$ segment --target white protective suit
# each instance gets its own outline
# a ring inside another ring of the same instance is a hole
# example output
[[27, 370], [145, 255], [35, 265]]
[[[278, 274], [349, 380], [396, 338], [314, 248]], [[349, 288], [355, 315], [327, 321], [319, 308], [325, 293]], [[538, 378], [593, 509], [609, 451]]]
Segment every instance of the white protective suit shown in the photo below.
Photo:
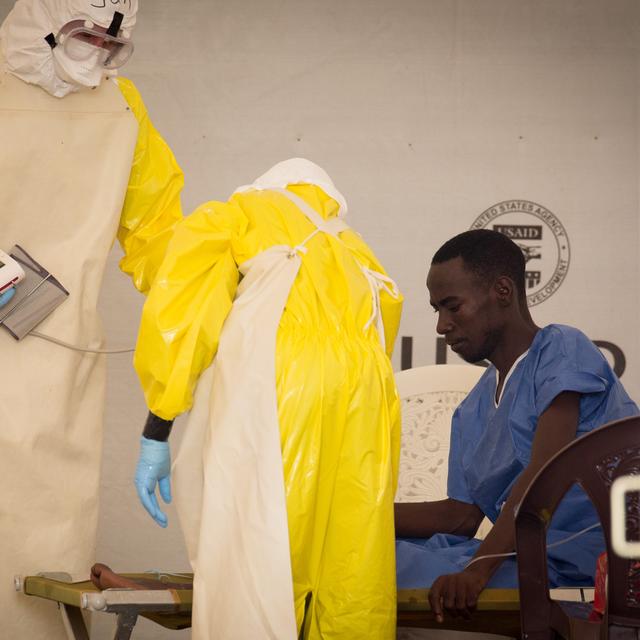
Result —
[[[134, 85], [126, 80], [102, 82], [102, 69], [95, 90], [77, 84], [91, 76], [91, 69], [74, 70], [70, 64], [64, 79], [58, 74], [46, 37], [74, 18], [108, 26], [115, 9], [124, 14], [123, 27], [131, 29], [135, 21], [136, 0], [97, 2], [93, 0], [20, 0], [0, 28], [0, 183], [0, 246], [7, 250], [17, 243], [53, 273], [71, 294], [37, 329], [68, 343], [95, 348], [103, 348], [101, 328], [96, 306], [107, 256], [117, 235], [126, 253], [121, 265], [142, 292], [149, 288], [175, 223], [181, 216], [179, 194], [184, 178], [170, 150], [153, 129]], [[18, 342], [0, 328], [0, 430], [0, 467], [3, 473], [3, 488], [0, 494], [0, 598], [1, 638], [61, 640], [67, 637], [58, 611], [52, 603], [18, 594], [13, 587], [13, 576], [55, 570], [87, 575], [95, 554], [106, 357], [68, 350], [30, 336]], [[78, 70], [78, 83], [72, 82]]]

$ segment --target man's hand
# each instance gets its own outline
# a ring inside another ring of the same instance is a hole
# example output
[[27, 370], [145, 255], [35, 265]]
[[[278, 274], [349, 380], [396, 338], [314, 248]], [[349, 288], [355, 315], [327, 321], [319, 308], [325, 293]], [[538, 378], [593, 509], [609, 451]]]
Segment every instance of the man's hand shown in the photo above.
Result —
[[454, 617], [462, 617], [469, 619], [476, 606], [479, 595], [489, 579], [483, 574], [469, 569], [458, 573], [440, 576], [433, 584], [429, 593], [429, 603], [438, 623], [443, 623], [445, 611]]

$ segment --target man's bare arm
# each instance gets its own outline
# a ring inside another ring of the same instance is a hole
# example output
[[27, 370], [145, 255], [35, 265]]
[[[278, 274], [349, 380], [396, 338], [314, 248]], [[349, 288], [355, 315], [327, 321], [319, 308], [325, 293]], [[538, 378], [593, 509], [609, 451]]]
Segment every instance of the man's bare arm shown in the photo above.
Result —
[[[512, 552], [515, 547], [514, 511], [530, 482], [536, 474], [553, 455], [575, 438], [578, 424], [580, 395], [572, 392], [563, 392], [555, 398], [549, 407], [539, 418], [532, 446], [531, 460], [516, 481], [496, 523], [479, 548], [474, 557]], [[432, 586], [429, 596], [430, 603], [438, 621], [443, 621], [443, 608], [467, 617], [476, 604], [477, 597], [504, 558], [500, 557], [480, 560], [459, 573], [439, 577]]]
[[444, 500], [418, 503], [395, 503], [395, 517], [396, 537], [421, 537], [426, 538], [438, 533], [445, 533], [473, 537], [477, 530], [484, 516], [481, 510], [474, 504], [469, 504], [448, 498]]

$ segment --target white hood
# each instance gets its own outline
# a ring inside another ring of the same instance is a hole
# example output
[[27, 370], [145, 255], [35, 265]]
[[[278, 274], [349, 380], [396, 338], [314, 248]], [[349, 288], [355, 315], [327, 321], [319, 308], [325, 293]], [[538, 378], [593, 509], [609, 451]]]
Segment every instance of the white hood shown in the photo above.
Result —
[[52, 32], [55, 36], [62, 26], [73, 20], [89, 20], [100, 26], [107, 27], [111, 24], [114, 12], [118, 11], [124, 15], [121, 28], [131, 31], [135, 25], [138, 6], [138, 0], [45, 0], [18, 0], [0, 28], [0, 50], [4, 58], [6, 69], [23, 81], [40, 86], [53, 96], [62, 97], [81, 88], [80, 84], [69, 82], [60, 76], [54, 63], [53, 51], [44, 38]]
[[304, 158], [293, 158], [278, 163], [258, 178], [252, 184], [239, 187], [234, 193], [244, 192], [250, 190], [265, 190], [277, 188], [285, 188], [289, 185], [298, 184], [312, 184], [318, 186], [329, 196], [338, 202], [340, 206], [339, 216], [344, 216], [347, 212], [347, 204], [344, 196], [340, 193], [327, 173], [320, 167], [314, 163]]

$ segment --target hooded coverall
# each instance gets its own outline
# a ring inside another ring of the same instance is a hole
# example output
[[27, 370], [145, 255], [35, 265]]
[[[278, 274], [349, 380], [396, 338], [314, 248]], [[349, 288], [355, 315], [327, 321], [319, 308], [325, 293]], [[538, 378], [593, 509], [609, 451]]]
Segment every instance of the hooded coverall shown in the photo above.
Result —
[[[335, 236], [319, 233], [306, 242], [300, 265], [281, 316], [274, 345], [275, 387], [297, 627], [309, 638], [390, 639], [395, 637], [396, 591], [395, 587], [393, 505], [396, 484], [400, 431], [399, 403], [389, 358], [399, 324], [402, 298], [383, 288], [379, 297], [387, 349], [386, 354], [374, 323], [369, 322], [373, 305], [371, 284], [363, 274], [363, 267], [384, 275], [383, 269], [359, 234], [348, 229]], [[178, 226], [143, 311], [135, 363], [150, 411], [168, 421], [192, 407], [196, 383], [216, 354], [226, 318], [233, 307], [239, 281], [239, 267], [272, 247], [300, 245], [315, 229], [294, 203], [274, 190], [237, 192], [227, 203], [211, 202], [204, 204]], [[220, 568], [206, 577], [207, 602], [198, 603], [198, 571], [197, 567], [193, 609], [218, 606], [220, 599], [242, 597], [241, 593], [229, 594], [229, 573]], [[326, 220], [336, 217], [339, 205], [316, 185], [300, 184], [287, 187]], [[258, 525], [259, 514], [247, 511], [240, 498], [233, 500], [234, 483], [216, 488], [233, 503], [227, 516], [246, 519], [236, 533], [239, 539]], [[194, 628], [194, 638], [234, 637], [220, 635], [213, 619], [207, 632]], [[200, 544], [201, 551], [219, 544], [214, 528]], [[268, 539], [258, 553], [269, 554]], [[211, 424], [209, 436], [214, 439], [216, 424]], [[260, 585], [253, 593], [260, 599]], [[253, 403], [250, 392], [245, 403]]]

